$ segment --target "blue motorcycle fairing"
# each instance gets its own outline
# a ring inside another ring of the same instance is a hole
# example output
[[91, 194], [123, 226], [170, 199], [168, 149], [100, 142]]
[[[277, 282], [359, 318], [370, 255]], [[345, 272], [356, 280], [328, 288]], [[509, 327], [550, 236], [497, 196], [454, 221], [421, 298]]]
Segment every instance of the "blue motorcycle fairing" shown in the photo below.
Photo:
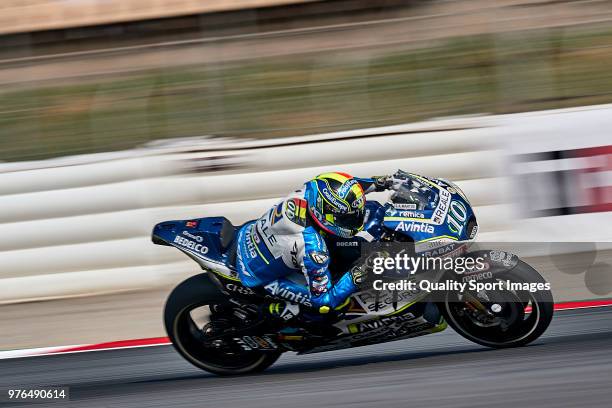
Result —
[[[435, 240], [454, 240], [463, 241], [473, 239], [477, 230], [476, 219], [472, 207], [463, 193], [456, 185], [445, 180], [428, 178], [411, 174], [422, 182], [426, 182], [432, 193], [431, 202], [423, 209], [409, 208], [409, 204], [391, 204], [384, 206], [384, 213], [381, 224], [388, 229], [410, 237], [416, 243]], [[376, 220], [369, 222], [366, 228], [379, 222], [381, 209], [376, 209]]]
[[[366, 219], [364, 231], [372, 236], [366, 240], [378, 241], [390, 230], [408, 237], [415, 243], [434, 241], [467, 241], [473, 238], [477, 229], [475, 217], [471, 206], [463, 193], [457, 186], [444, 180], [426, 178], [413, 174], [409, 176], [417, 178], [423, 183], [428, 183], [427, 204], [423, 209], [411, 208], [411, 202], [381, 204], [375, 201], [367, 201], [366, 206]], [[180, 220], [161, 222], [154, 227], [152, 237], [154, 243], [176, 247], [196, 261], [203, 269], [212, 271], [234, 281], [239, 281], [236, 269], [237, 232], [239, 228], [234, 227], [225, 217], [207, 217], [190, 220]]]

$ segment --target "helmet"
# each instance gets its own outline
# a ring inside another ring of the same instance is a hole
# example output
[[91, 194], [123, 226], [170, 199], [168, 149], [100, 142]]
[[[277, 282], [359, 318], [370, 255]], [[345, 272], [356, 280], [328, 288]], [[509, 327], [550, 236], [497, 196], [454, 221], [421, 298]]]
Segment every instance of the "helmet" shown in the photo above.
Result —
[[306, 192], [305, 197], [308, 203], [309, 214], [319, 227], [330, 234], [346, 238], [352, 237], [364, 227], [365, 197], [363, 189], [357, 180], [345, 173], [332, 172], [322, 174], [306, 183]]

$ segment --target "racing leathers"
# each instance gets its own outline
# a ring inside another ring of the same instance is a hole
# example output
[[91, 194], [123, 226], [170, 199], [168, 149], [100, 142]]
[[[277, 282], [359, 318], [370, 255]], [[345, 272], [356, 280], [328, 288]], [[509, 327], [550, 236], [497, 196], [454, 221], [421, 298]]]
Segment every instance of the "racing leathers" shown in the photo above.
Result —
[[[326, 313], [342, 304], [357, 288], [358, 278], [348, 270], [334, 284], [329, 270], [330, 256], [324, 239], [309, 217], [304, 188], [294, 192], [273, 207], [257, 220], [245, 224], [238, 232], [237, 261], [237, 270], [242, 283], [248, 287], [262, 287], [270, 294], [281, 299]], [[374, 191], [381, 191], [389, 187], [387, 177], [379, 178], [355, 178], [361, 186], [365, 194]], [[306, 281], [306, 286], [301, 278], [302, 273]]]

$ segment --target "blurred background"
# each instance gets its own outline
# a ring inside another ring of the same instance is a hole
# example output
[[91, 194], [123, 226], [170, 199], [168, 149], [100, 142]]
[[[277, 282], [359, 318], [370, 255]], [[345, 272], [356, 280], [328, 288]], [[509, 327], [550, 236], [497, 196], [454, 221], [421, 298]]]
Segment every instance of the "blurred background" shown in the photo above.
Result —
[[0, 230], [0, 349], [83, 343], [163, 335], [160, 312], [169, 289], [185, 277], [198, 272], [197, 265], [175, 250], [152, 245], [148, 236], [154, 224], [163, 220], [225, 215], [236, 225], [258, 216], [282, 196], [321, 171], [342, 170], [362, 176], [391, 173], [397, 168], [456, 181], [471, 198], [481, 225], [481, 241], [541, 242], [529, 255], [552, 283], [558, 301], [610, 297], [612, 286], [608, 251], [612, 235], [612, 106], [612, 2], [601, 0], [207, 0], [6, 0], [0, 3]]

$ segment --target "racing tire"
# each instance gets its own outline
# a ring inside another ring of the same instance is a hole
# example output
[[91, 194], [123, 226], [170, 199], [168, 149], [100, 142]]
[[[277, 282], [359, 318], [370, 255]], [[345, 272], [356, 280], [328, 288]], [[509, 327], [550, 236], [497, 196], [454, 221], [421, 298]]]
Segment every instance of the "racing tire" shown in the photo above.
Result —
[[[503, 348], [518, 347], [526, 345], [540, 337], [548, 327], [553, 318], [554, 310], [554, 304], [551, 290], [542, 290], [527, 294], [521, 294], [517, 301], [505, 303], [507, 307], [513, 308], [527, 318], [517, 324], [511, 331], [504, 334], [473, 324], [458, 312], [457, 302], [450, 301], [453, 294], [447, 292], [445, 301], [438, 305], [444, 318], [453, 329], [464, 338], [481, 345], [494, 348]], [[501, 274], [497, 278], [513, 282], [536, 283], [547, 283], [544, 279], [536, 270], [526, 263], [519, 260], [516, 266], [510, 270]], [[526, 295], [531, 299], [525, 299]]]
[[202, 342], [193, 334], [196, 330], [195, 324], [191, 318], [190, 311], [200, 307], [210, 305], [217, 305], [227, 303], [227, 297], [220, 291], [207, 274], [203, 273], [189, 278], [178, 285], [170, 294], [166, 302], [164, 310], [164, 322], [166, 331], [173, 346], [179, 354], [196, 367], [214, 374], [225, 376], [230, 375], [237, 375], [263, 371], [275, 362], [280, 356], [282, 352], [269, 352], [253, 351], [240, 355], [224, 355], [218, 350], [204, 348]]

